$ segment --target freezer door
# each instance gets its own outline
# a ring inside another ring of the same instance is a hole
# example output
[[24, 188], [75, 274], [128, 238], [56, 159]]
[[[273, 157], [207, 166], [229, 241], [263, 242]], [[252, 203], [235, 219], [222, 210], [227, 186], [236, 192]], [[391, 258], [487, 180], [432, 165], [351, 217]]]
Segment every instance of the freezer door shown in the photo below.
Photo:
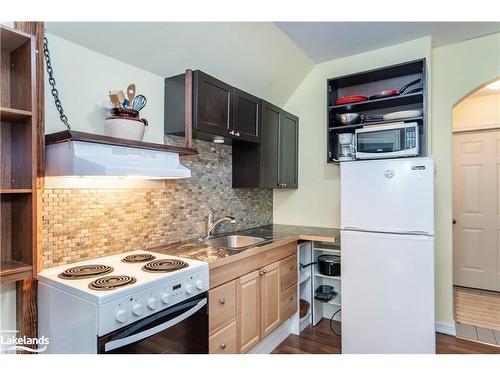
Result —
[[341, 164], [341, 229], [348, 229], [413, 234], [434, 234], [434, 163], [432, 158], [409, 158], [402, 159], [347, 162]]
[[419, 236], [341, 231], [342, 252], [341, 259], [342, 331], [342, 353], [362, 353], [366, 354], [389, 353], [426, 354], [435, 353], [435, 313], [434, 290], [434, 238], [426, 236]]

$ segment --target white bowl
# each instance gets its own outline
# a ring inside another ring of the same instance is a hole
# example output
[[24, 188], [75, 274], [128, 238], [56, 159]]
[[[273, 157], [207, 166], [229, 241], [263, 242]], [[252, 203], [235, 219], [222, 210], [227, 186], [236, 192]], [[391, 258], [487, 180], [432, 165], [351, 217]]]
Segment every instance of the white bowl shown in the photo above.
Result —
[[145, 129], [145, 124], [141, 121], [137, 119], [111, 118], [107, 118], [104, 123], [104, 130], [106, 135], [113, 137], [127, 139], [131, 140], [142, 141], [144, 135]]

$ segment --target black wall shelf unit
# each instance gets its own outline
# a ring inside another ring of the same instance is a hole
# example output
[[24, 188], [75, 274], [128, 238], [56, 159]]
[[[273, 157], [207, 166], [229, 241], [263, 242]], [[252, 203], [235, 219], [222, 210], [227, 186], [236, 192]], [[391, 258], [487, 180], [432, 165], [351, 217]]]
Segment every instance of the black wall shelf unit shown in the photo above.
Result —
[[[427, 132], [426, 87], [426, 60], [423, 58], [394, 65], [344, 76], [333, 78], [327, 80], [327, 162], [332, 163], [338, 163], [337, 159], [339, 153], [338, 134], [347, 132], [354, 133], [356, 129], [366, 126], [379, 125], [400, 122], [418, 122], [421, 144], [420, 156], [427, 156], [426, 137]], [[383, 115], [393, 112], [414, 109], [422, 109], [423, 116], [397, 120], [372, 122], [349, 125], [338, 124], [335, 119], [337, 114], [354, 112], [369, 115]], [[391, 89], [397, 89], [414, 80], [421, 78], [421, 83], [410, 87], [406, 90], [407, 94], [349, 104], [335, 105], [336, 99], [350, 95], [360, 95], [369, 97], [378, 92]], [[411, 92], [418, 87], [423, 89], [417, 92]]]

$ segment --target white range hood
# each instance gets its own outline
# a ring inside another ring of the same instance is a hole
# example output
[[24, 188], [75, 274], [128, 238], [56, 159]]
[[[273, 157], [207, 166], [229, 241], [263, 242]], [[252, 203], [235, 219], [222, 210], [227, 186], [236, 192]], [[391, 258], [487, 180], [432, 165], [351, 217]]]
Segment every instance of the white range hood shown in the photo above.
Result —
[[46, 176], [66, 177], [71, 176], [90, 176], [94, 177], [105, 176], [112, 176], [151, 179], [178, 179], [191, 177], [191, 171], [187, 168], [180, 164], [179, 154], [174, 152], [148, 149], [133, 146], [108, 144], [77, 140], [69, 140], [58, 143], [46, 144]]

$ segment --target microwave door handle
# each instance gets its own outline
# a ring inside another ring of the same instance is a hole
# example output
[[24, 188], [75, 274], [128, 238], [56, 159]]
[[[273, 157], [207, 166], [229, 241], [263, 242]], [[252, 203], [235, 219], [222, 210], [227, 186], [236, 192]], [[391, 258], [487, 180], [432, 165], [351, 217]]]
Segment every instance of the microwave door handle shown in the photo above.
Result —
[[187, 311], [172, 319], [159, 325], [133, 335], [112, 341], [106, 343], [104, 348], [105, 352], [113, 350], [128, 345], [146, 338], [158, 333], [179, 323], [191, 316], [197, 312], [207, 304], [207, 300], [208, 299], [204, 298], [193, 307]]

